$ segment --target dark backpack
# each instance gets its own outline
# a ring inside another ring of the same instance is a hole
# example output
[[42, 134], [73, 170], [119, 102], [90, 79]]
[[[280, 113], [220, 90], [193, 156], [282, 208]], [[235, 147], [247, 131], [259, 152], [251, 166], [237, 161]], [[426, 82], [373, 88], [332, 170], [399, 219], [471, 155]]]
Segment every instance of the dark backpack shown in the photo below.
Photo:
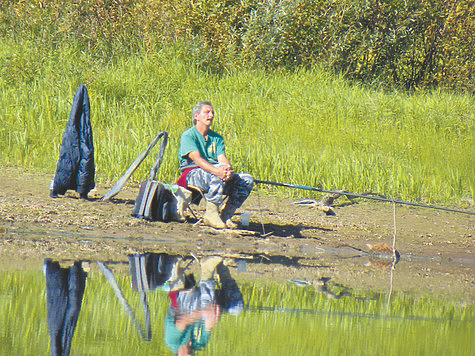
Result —
[[134, 208], [132, 212], [133, 217], [150, 221], [158, 221], [169, 222], [171, 219], [171, 208], [174, 197], [171, 191], [162, 184], [155, 180], [155, 177], [162, 161], [168, 138], [167, 132], [163, 131], [157, 136], [144, 154], [142, 154], [139, 161], [143, 160], [148, 152], [162, 136], [163, 138], [155, 164], [152, 168], [150, 174], [150, 179], [142, 182], [139, 186], [140, 190], [135, 202]]
[[139, 193], [136, 199], [132, 215], [137, 218], [152, 221], [158, 221], [169, 222], [171, 219], [171, 207], [173, 199], [173, 193], [162, 184], [154, 180], [149, 180], [141, 182]]

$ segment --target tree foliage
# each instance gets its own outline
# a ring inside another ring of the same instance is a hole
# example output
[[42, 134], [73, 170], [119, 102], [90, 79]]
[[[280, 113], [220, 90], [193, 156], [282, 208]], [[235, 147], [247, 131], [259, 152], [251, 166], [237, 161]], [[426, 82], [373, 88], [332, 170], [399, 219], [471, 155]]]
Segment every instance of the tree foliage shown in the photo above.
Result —
[[5, 38], [33, 40], [43, 51], [54, 51], [59, 47], [73, 45], [98, 57], [109, 58], [117, 54], [143, 51], [156, 51], [166, 45], [183, 45], [184, 55], [209, 69], [218, 71], [246, 67], [284, 68], [289, 69], [318, 65], [326, 67], [348, 78], [379, 86], [396, 86], [413, 89], [439, 86], [473, 93], [475, 89], [473, 76], [475, 64], [473, 56], [475, 44], [472, 34], [475, 30], [475, 0], [196, 0], [79, 0], [71, 2], [59, 1], [8, 0], [0, 2], [0, 37]]

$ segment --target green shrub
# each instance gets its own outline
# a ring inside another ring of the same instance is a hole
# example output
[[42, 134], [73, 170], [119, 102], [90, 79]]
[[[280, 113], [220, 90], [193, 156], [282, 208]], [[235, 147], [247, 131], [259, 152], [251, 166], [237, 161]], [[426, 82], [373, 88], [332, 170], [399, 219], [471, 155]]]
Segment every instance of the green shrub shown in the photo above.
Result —
[[389, 1], [371, 0], [366, 1], [352, 0], [339, 1], [323, 0], [205, 0], [201, 1], [141, 0], [133, 2], [122, 0], [103, 0], [67, 2], [56, 0], [46, 2], [26, 1], [3, 1], [0, 10], [0, 37], [5, 38], [35, 40], [39, 53], [53, 51], [60, 47], [72, 45], [103, 61], [125, 53], [156, 52], [167, 46], [185, 43], [182, 54], [207, 69], [220, 72], [244, 68], [262, 67], [267, 69], [323, 66], [350, 79], [385, 87], [399, 86], [406, 89], [414, 89], [438, 86], [474, 93], [473, 75], [475, 63], [473, 57], [475, 21], [475, 2], [471, 0], [393, 0]]

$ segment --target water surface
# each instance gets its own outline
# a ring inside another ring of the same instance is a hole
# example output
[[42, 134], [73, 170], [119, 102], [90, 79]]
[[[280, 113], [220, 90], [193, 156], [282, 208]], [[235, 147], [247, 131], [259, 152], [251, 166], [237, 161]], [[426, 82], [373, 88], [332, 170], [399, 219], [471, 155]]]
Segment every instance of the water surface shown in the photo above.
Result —
[[[113, 260], [44, 258], [31, 260], [25, 258], [10, 265], [3, 263], [0, 284], [0, 355], [47, 355], [59, 347], [70, 347], [70, 355], [166, 355], [175, 353], [177, 345], [170, 342], [171, 336], [181, 332], [178, 321], [189, 320], [179, 343], [191, 342], [204, 355], [309, 355], [332, 354], [378, 355], [383, 354], [424, 354], [473, 355], [475, 337], [472, 286], [468, 285], [468, 292], [459, 296], [438, 291], [437, 286], [418, 291], [409, 292], [401, 286], [427, 279], [442, 269], [461, 268], [473, 272], [473, 260], [455, 260], [419, 259], [415, 256], [401, 256], [394, 268], [392, 259], [370, 259], [368, 255], [338, 251], [327, 251], [319, 258], [308, 260], [283, 256], [244, 256], [224, 259], [229, 276], [215, 279], [213, 300], [186, 312], [176, 312], [172, 307], [173, 299], [170, 295], [171, 283], [165, 282], [171, 275], [173, 263], [178, 256], [145, 250], [143, 254], [124, 255], [122, 259]], [[201, 286], [199, 262], [192, 256], [179, 256], [188, 276], [181, 292]], [[358, 288], [341, 281], [358, 278], [358, 271], [365, 282]], [[336, 262], [341, 262], [341, 269], [351, 273], [340, 279], [334, 269]], [[376, 286], [368, 285], [366, 274], [372, 273], [381, 280]], [[450, 274], [444, 287], [450, 284]]]

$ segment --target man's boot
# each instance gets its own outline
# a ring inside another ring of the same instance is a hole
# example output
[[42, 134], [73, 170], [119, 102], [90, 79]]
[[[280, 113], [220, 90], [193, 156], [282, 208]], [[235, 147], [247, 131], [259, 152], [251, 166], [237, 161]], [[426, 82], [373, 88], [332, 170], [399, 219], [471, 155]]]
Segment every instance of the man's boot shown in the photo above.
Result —
[[204, 258], [202, 262], [200, 263], [201, 265], [201, 275], [200, 279], [203, 281], [213, 279], [216, 271], [217, 266], [223, 261], [223, 258], [218, 256], [211, 256]]
[[237, 228], [238, 225], [231, 220], [231, 219], [235, 213], [238, 207], [232, 204], [229, 204], [227, 202], [225, 207], [221, 212], [221, 220], [225, 223], [227, 227], [233, 229]]
[[203, 216], [203, 223], [208, 226], [219, 229], [226, 228], [226, 224], [221, 220], [218, 210], [218, 205], [215, 204], [208, 201], [206, 203], [206, 211], [204, 215]]

